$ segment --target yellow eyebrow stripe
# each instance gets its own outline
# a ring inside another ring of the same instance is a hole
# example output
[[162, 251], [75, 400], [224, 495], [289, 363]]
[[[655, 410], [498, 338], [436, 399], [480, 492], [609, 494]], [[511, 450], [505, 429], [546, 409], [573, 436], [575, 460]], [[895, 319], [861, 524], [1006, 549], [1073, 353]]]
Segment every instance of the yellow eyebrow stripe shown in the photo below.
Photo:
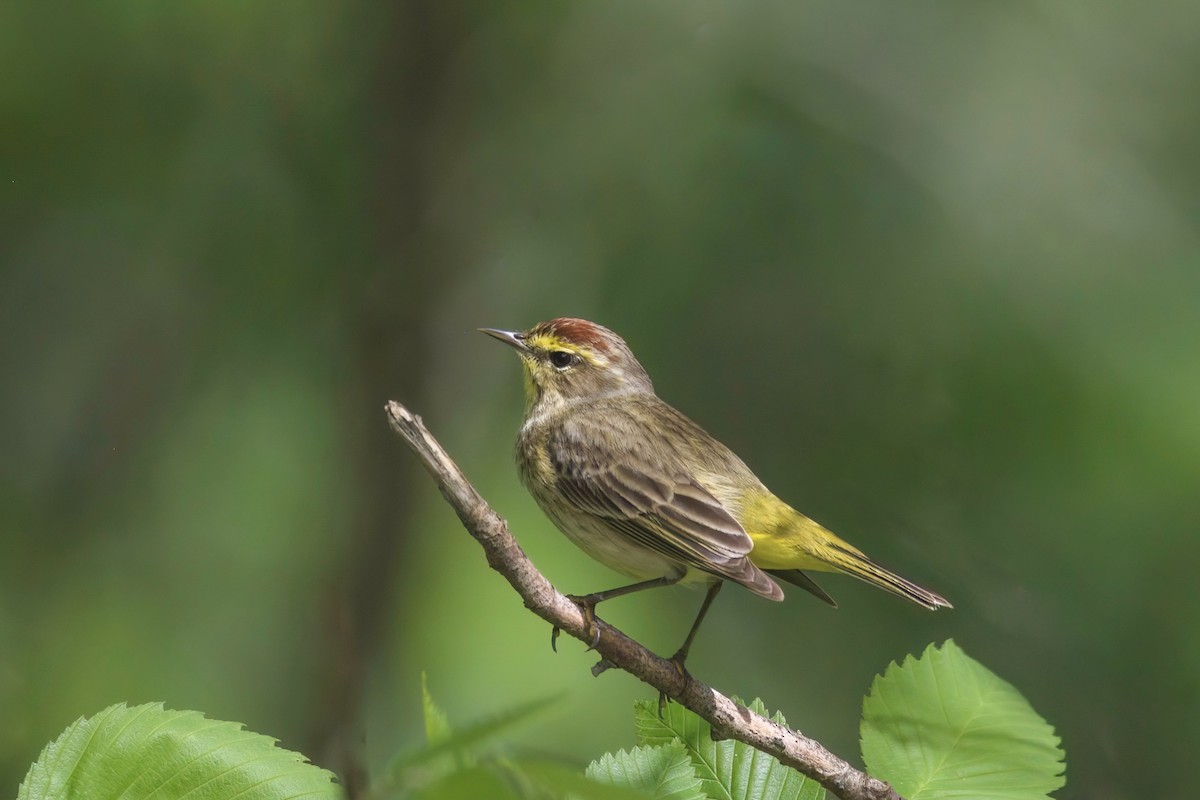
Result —
[[532, 349], [546, 351], [559, 350], [569, 352], [593, 364], [604, 364], [608, 362], [593, 351], [567, 341], [557, 336], [546, 333], [540, 333], [529, 336], [526, 340], [526, 344]]

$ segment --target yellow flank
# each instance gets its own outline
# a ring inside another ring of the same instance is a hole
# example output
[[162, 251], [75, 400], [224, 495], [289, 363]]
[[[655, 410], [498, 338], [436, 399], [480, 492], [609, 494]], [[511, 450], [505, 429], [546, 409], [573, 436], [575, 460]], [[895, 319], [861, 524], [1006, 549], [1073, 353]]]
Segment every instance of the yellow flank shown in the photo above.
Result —
[[752, 490], [742, 500], [740, 522], [755, 544], [749, 558], [755, 565], [764, 569], [794, 569], [837, 572], [845, 570], [854, 559], [848, 554], [862, 555], [861, 551], [844, 541], [822, 526], [794, 509], [768, 491]]

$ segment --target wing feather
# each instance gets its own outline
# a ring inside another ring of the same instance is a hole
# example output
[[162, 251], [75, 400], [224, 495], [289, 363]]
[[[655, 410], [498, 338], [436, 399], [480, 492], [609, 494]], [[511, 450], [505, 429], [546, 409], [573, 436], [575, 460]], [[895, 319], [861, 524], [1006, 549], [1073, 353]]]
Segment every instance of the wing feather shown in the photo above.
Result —
[[[721, 502], [689, 473], [678, 456], [671, 453], [653, 453], [639, 445], [622, 452], [615, 451], [608, 436], [584, 436], [566, 425], [547, 440], [558, 495], [581, 511], [604, 520], [610, 527], [640, 545], [701, 570], [742, 583], [754, 591], [776, 600], [783, 598], [779, 586], [747, 559], [754, 541]], [[586, 449], [577, 446], [581, 439], [590, 443]]]

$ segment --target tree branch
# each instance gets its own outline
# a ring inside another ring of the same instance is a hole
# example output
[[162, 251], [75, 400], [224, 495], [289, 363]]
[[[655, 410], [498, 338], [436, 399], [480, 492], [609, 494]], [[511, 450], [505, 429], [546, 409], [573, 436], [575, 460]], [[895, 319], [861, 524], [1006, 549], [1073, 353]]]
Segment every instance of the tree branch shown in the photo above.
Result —
[[[904, 800], [888, 784], [854, 768], [813, 739], [754, 713], [691, 676], [681, 676], [673, 664], [601, 620], [595, 620], [600, 633], [596, 649], [606, 664], [620, 668], [685, 706], [710, 723], [715, 737], [733, 738], [770, 755], [816, 781], [842, 800]], [[490, 507], [415, 414], [393, 400], [385, 406], [391, 426], [418, 455], [469, 533], [483, 546], [489, 565], [504, 576], [522, 598], [526, 607], [545, 620], [583, 642], [590, 643], [591, 635], [581, 609], [557, 590], [534, 566], [509, 531], [506, 522]]]

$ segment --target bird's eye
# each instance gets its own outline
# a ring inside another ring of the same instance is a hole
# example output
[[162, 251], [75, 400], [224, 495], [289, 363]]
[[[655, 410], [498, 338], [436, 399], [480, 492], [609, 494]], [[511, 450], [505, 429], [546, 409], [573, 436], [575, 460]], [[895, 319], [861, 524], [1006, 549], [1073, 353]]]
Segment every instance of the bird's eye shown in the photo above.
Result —
[[552, 351], [549, 355], [549, 360], [553, 367], [562, 370], [567, 368], [573, 364], [575, 360], [575, 355], [567, 351]]

